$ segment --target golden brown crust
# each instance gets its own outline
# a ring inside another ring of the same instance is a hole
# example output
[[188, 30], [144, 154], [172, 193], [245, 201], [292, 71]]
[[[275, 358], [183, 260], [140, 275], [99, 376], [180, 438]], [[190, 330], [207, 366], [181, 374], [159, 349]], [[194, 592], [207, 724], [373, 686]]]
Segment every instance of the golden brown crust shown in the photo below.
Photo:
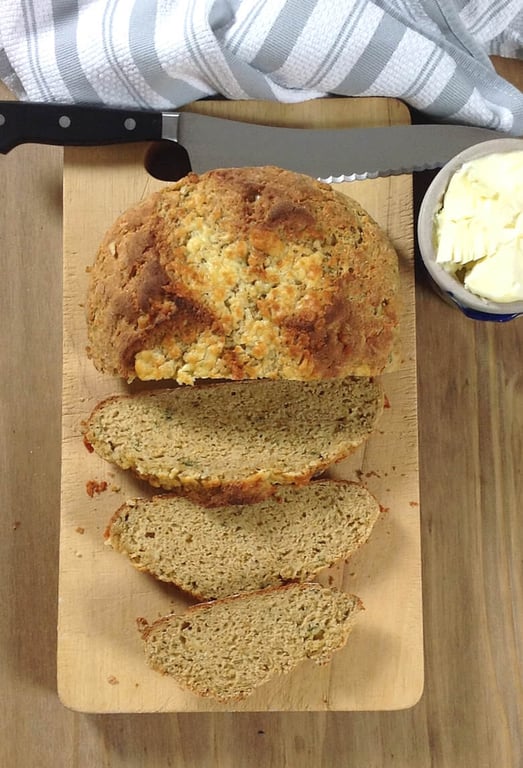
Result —
[[387, 237], [359, 204], [325, 184], [277, 167], [214, 170], [201, 176], [192, 174], [148, 198], [122, 215], [106, 235], [91, 271], [87, 308], [89, 354], [99, 370], [127, 378], [173, 378], [184, 384], [199, 378], [290, 378], [308, 380], [354, 375], [375, 375], [390, 367], [399, 324], [397, 256]]
[[276, 480], [263, 474], [259, 476], [252, 475], [244, 479], [236, 481], [225, 481], [214, 478], [209, 480], [205, 479], [194, 480], [191, 486], [182, 482], [168, 486], [166, 482], [159, 482], [157, 476], [141, 471], [137, 471], [134, 466], [129, 469], [141, 480], [147, 482], [155, 489], [166, 488], [175, 494], [208, 508], [212, 508], [227, 505], [236, 505], [257, 503], [269, 498], [276, 493], [281, 484], [290, 483], [296, 486], [305, 485], [314, 478], [320, 477], [325, 470], [350, 456], [356, 451], [358, 447], [353, 447], [349, 449], [340, 450], [339, 454], [332, 455], [323, 461], [317, 463], [313, 469], [299, 476], [294, 476], [279, 475]]

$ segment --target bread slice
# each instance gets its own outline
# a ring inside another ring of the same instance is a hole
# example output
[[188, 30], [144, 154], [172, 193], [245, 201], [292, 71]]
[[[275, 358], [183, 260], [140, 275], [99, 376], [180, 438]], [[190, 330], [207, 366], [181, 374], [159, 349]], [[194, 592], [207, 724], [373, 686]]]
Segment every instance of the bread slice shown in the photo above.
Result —
[[138, 623], [144, 642], [146, 659], [153, 669], [172, 677], [183, 687], [201, 696], [209, 696], [223, 702], [240, 700], [248, 696], [258, 687], [274, 676], [288, 672], [305, 659], [311, 659], [320, 664], [328, 662], [334, 653], [345, 645], [357, 614], [364, 608], [359, 598], [311, 582], [283, 586], [226, 598], [214, 602], [197, 604], [181, 614], [174, 614], [161, 618], [149, 625], [143, 618]]
[[84, 439], [100, 456], [124, 469], [130, 469], [153, 486], [180, 492], [213, 504], [253, 502], [271, 495], [277, 484], [302, 483], [352, 452], [371, 434], [383, 409], [383, 390], [377, 382], [366, 378], [348, 378], [317, 382], [275, 381], [226, 382], [117, 396], [101, 401], [84, 425]]
[[86, 303], [88, 354], [99, 371], [126, 378], [148, 380], [172, 379], [187, 385], [202, 379], [287, 379], [314, 380], [351, 375], [376, 375], [392, 368], [399, 360], [399, 320], [400, 316], [398, 256], [389, 238], [359, 203], [326, 184], [302, 174], [270, 166], [215, 169], [201, 175], [191, 173], [173, 185], [167, 185], [123, 213], [107, 231], [92, 266]]
[[380, 512], [379, 503], [364, 487], [356, 483], [331, 480], [318, 480], [302, 487], [282, 486], [271, 498], [255, 504], [228, 506], [209, 509], [178, 496], [166, 495], [128, 501], [115, 513], [106, 531], [106, 541], [117, 551], [126, 554], [137, 569], [148, 573], [162, 581], [173, 583], [196, 598], [206, 600], [264, 588], [295, 580], [305, 581], [321, 570], [350, 555], [367, 540]]

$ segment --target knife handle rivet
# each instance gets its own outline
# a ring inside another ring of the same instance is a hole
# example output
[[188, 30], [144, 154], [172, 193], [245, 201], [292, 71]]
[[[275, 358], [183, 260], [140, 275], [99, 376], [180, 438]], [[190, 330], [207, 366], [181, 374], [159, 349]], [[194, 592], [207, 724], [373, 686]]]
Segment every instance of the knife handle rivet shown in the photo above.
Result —
[[136, 120], [133, 118], [129, 117], [124, 121], [124, 125], [125, 129], [131, 131], [135, 129], [136, 127]]
[[5, 116], [2, 114], [0, 114], [0, 126], [3, 126], [5, 124], [6, 120]]
[[66, 115], [61, 115], [58, 121], [60, 127], [64, 128], [68, 128], [71, 124], [71, 119]]

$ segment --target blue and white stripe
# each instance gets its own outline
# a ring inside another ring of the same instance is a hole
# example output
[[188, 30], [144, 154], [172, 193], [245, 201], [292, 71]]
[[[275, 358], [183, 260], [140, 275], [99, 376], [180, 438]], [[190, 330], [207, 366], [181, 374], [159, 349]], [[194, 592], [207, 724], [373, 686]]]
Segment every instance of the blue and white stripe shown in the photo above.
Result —
[[198, 99], [218, 94], [230, 99], [262, 99], [295, 102], [332, 94], [393, 96], [435, 119], [483, 125], [518, 135], [523, 135], [523, 94], [497, 75], [490, 61], [490, 54], [523, 57], [523, 10], [521, 0], [267, 0], [33, 0], [3, 0], [0, 21], [0, 78], [19, 98], [34, 101], [92, 103], [158, 109], [175, 108]]

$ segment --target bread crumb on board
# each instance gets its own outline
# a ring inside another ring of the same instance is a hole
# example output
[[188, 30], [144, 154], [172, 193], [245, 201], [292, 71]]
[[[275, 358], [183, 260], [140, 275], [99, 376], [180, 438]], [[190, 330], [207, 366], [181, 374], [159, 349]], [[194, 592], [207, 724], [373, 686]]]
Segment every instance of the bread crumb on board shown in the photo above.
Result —
[[86, 485], [86, 492], [89, 497], [93, 498], [95, 494], [99, 494], [107, 490], [108, 485], [106, 481], [87, 480]]

